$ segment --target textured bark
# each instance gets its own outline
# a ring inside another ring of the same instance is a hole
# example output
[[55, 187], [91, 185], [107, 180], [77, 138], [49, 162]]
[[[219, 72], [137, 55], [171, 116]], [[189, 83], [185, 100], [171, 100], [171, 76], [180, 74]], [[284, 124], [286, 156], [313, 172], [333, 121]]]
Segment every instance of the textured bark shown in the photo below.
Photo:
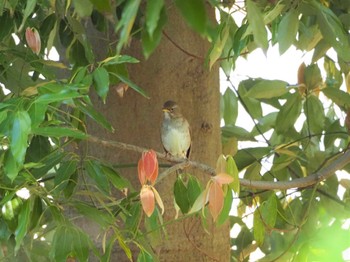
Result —
[[[184, 115], [188, 120], [192, 129], [192, 142], [191, 159], [215, 166], [217, 157], [221, 153], [219, 104], [220, 100], [218, 67], [214, 67], [211, 71], [205, 67], [203, 59], [193, 57], [183, 52], [164, 36], [160, 45], [155, 52], [147, 61], [143, 60], [141, 43], [138, 39], [133, 40], [127, 52], [142, 61], [129, 67], [130, 78], [149, 93], [150, 99], [146, 99], [129, 88], [124, 97], [120, 98], [111, 90], [106, 105], [98, 102], [97, 107], [111, 122], [117, 131], [113, 134], [109, 133], [94, 125], [89, 126], [89, 133], [105, 139], [115, 140], [161, 151], [162, 147], [160, 140], [160, 127], [162, 119], [162, 106], [165, 101], [170, 99], [178, 102], [182, 109]], [[188, 219], [181, 219], [166, 226], [166, 235], [162, 241], [155, 244], [154, 249], [158, 254], [161, 261], [229, 261], [230, 248], [229, 235], [230, 228], [227, 224], [217, 228], [210, 222], [212, 218], [208, 218], [208, 225], [205, 232], [201, 219], [193, 217]], [[209, 43], [188, 27], [173, 5], [167, 9], [168, 17], [168, 24], [165, 29], [166, 34], [175, 42], [185, 50], [198, 57], [205, 57], [209, 47]], [[113, 163], [136, 163], [141, 154], [131, 152], [108, 149], [91, 144], [88, 152]], [[164, 217], [164, 222], [174, 219], [175, 213], [173, 197], [173, 184], [177, 175], [173, 174], [160, 182], [156, 187], [166, 206]], [[135, 188], [139, 188], [136, 167], [128, 170], [122, 169], [121, 173], [134, 181]], [[204, 184], [210, 179], [208, 175], [191, 170], [185, 170], [198, 176]]]

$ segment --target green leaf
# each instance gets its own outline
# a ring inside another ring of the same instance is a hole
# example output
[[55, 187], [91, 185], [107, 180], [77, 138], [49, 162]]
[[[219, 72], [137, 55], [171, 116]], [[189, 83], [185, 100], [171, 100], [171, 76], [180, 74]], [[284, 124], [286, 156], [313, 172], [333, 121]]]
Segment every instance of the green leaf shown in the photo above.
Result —
[[187, 187], [187, 196], [189, 203], [190, 207], [192, 207], [194, 203], [200, 194], [201, 194], [202, 190], [201, 186], [198, 180], [195, 176], [190, 175], [188, 176]]
[[90, 16], [93, 10], [93, 5], [90, 1], [82, 0], [73, 0], [73, 5], [74, 3], [75, 10], [79, 16], [80, 17], [85, 17]]
[[325, 121], [325, 117], [323, 105], [321, 101], [315, 96], [313, 95], [309, 95], [311, 96], [308, 96], [304, 104], [304, 111], [306, 115], [308, 126], [311, 132], [318, 134], [322, 133], [322, 132], [324, 128]]
[[62, 191], [67, 185], [71, 176], [77, 171], [78, 162], [76, 160], [72, 160], [70, 161], [66, 161], [60, 164], [60, 166], [57, 171], [54, 179], [55, 189], [58, 192]]
[[120, 79], [121, 81], [125, 83], [137, 92], [146, 98], [150, 98], [149, 97], [146, 92], [134, 83], [128, 78], [126, 76], [119, 73], [110, 72], [110, 74], [114, 75]]
[[279, 97], [287, 93], [288, 89], [286, 88], [287, 84], [285, 81], [279, 80], [264, 80], [260, 81], [251, 87], [245, 95], [246, 96], [251, 98], [260, 99], [267, 99], [275, 97]]
[[151, 0], [147, 1], [147, 2], [145, 18], [146, 16], [146, 23], [145, 21], [147, 31], [150, 38], [153, 38], [153, 34], [156, 29], [158, 25], [159, 19], [160, 21], [161, 12], [164, 6], [164, 0]]
[[142, 46], [144, 55], [147, 60], [149, 57], [153, 52], [159, 44], [163, 33], [162, 31], [164, 26], [165, 26], [167, 19], [166, 11], [165, 10], [165, 6], [161, 11], [159, 20], [155, 29], [152, 35], [150, 35], [148, 31], [144, 29], [143, 31], [142, 29]]
[[112, 9], [111, 8], [110, 0], [89, 0], [100, 13], [111, 12]]
[[69, 100], [83, 96], [78, 92], [81, 89], [86, 89], [86, 86], [76, 85], [72, 85], [68, 84], [64, 85], [56, 83], [49, 83], [45, 85], [38, 88], [38, 90], [39, 96], [35, 99], [35, 103], [40, 103], [44, 104], [44, 103], [48, 104], [54, 102], [58, 102], [66, 100]]
[[27, 150], [25, 162], [39, 162], [50, 153], [51, 147], [50, 143], [48, 138], [41, 136], [33, 136], [33, 137]]
[[240, 183], [238, 174], [239, 174], [237, 166], [232, 156], [230, 154], [227, 158], [226, 171], [229, 175], [233, 177], [233, 182], [228, 186], [237, 194], [239, 194], [240, 190]]
[[304, 70], [304, 74], [305, 84], [307, 88], [307, 89], [311, 90], [320, 87], [323, 81], [321, 74], [321, 72], [317, 64], [311, 64], [313, 65], [307, 66]]
[[201, 0], [190, 0], [192, 1], [184, 0], [175, 0], [175, 5], [177, 6], [181, 13], [184, 18], [189, 25], [191, 27], [199, 33], [201, 34], [205, 34], [206, 32], [207, 18], [205, 5], [205, 1]]
[[233, 196], [233, 195], [231, 191], [232, 190], [228, 190], [225, 195], [223, 207], [221, 212], [217, 219], [217, 225], [222, 225], [229, 217], [230, 212], [232, 208]]
[[65, 127], [59, 127], [52, 126], [48, 127], [42, 127], [34, 128], [32, 132], [33, 134], [50, 137], [69, 137], [79, 139], [85, 139], [89, 136], [88, 135], [78, 130]]
[[174, 187], [174, 195], [176, 204], [178, 205], [182, 213], [185, 214], [187, 213], [190, 207], [188, 197], [187, 188], [184, 183], [184, 182], [180, 176], [179, 176], [175, 182]]
[[97, 208], [93, 206], [89, 205], [84, 202], [74, 202], [73, 204], [77, 211], [85, 217], [92, 221], [96, 222], [97, 223], [104, 229], [111, 225], [115, 222], [115, 218], [109, 213], [104, 210], [100, 210]]
[[299, 14], [296, 9], [292, 8], [288, 11], [288, 13], [283, 16], [281, 21], [278, 27], [278, 33], [279, 51], [281, 55], [292, 45], [296, 37], [297, 31], [298, 33], [299, 22], [298, 18]]
[[322, 90], [322, 91], [326, 97], [327, 96], [330, 99], [341, 108], [346, 108], [346, 109], [350, 108], [350, 97], [349, 93], [347, 93], [341, 90], [334, 88], [328, 87], [323, 89]]
[[26, 2], [26, 6], [23, 13], [23, 17], [22, 22], [20, 28], [22, 28], [18, 31], [22, 31], [21, 30], [25, 24], [25, 23], [28, 18], [33, 12], [37, 2], [36, 0], [27, 0]]
[[151, 254], [146, 251], [147, 250], [142, 249], [137, 258], [137, 262], [153, 262], [155, 261]]
[[104, 103], [106, 102], [106, 98], [109, 90], [109, 75], [107, 70], [103, 67], [98, 67], [93, 73], [93, 77], [95, 85], [94, 84], [97, 93], [102, 99]]
[[225, 125], [231, 125], [235, 124], [238, 114], [238, 99], [234, 92], [229, 88], [228, 87], [223, 95], [222, 94], [223, 100], [223, 116], [225, 123]]
[[102, 166], [102, 170], [103, 172], [116, 189], [122, 190], [130, 187], [130, 185], [129, 181], [122, 177], [120, 174], [110, 167], [103, 165]]
[[288, 132], [290, 128], [293, 128], [295, 123], [301, 112], [302, 106], [302, 99], [299, 93], [297, 92], [289, 96], [287, 101], [282, 107], [277, 116], [275, 129], [278, 134], [283, 134]]
[[256, 3], [251, 0], [247, 0], [246, 2], [247, 14], [248, 21], [253, 34], [255, 43], [264, 50], [267, 50], [268, 46], [267, 33], [264, 21], [263, 16]]
[[133, 27], [134, 23], [141, 1], [142, 0], [135, 0], [131, 1], [127, 1], [124, 8], [123, 9], [122, 16], [120, 20], [116, 25], [115, 31], [117, 32], [120, 30], [120, 35], [117, 46], [117, 53], [119, 54], [123, 46], [125, 46], [129, 41], [131, 31]]
[[260, 215], [259, 208], [256, 208], [254, 212], [253, 224], [253, 228], [254, 238], [258, 245], [262, 245], [264, 241], [265, 235], [265, 227]]
[[28, 112], [29, 116], [30, 114], [31, 120], [32, 128], [36, 128], [37, 127], [44, 121], [48, 105], [45, 103], [33, 103], [29, 109]]
[[128, 208], [129, 213], [126, 217], [125, 224], [126, 229], [136, 234], [140, 224], [142, 216], [142, 210], [140, 202], [136, 202], [138, 203], [133, 203], [129, 209]]
[[277, 214], [277, 200], [275, 194], [271, 194], [271, 195], [267, 200], [263, 202], [259, 208], [260, 208], [260, 212], [263, 219], [265, 225], [269, 226], [270, 229], [274, 227], [276, 222]]
[[90, 101], [85, 100], [85, 101], [80, 100], [76, 100], [75, 103], [79, 110], [88, 116], [110, 132], [114, 132], [114, 128], [112, 126], [108, 121], [102, 114], [95, 110]]
[[137, 59], [131, 56], [125, 55], [114, 55], [116, 56], [108, 57], [102, 61], [100, 63], [104, 65], [112, 65], [128, 63], [137, 63], [141, 62]]
[[221, 56], [226, 43], [229, 36], [230, 30], [230, 25], [228, 22], [224, 22], [220, 24], [220, 28], [211, 50], [209, 54], [209, 68], [211, 69], [213, 65], [220, 57]]
[[323, 36], [326, 41], [332, 45], [342, 59], [348, 62], [350, 61], [350, 45], [348, 39], [348, 32], [345, 32], [342, 25], [337, 16], [333, 13], [331, 9], [315, 1], [311, 3], [318, 9], [317, 16], [319, 27]]
[[56, 229], [53, 239], [52, 244], [51, 254], [55, 261], [66, 261], [69, 256], [74, 256], [80, 261], [88, 261], [89, 253], [90, 249], [92, 245], [90, 240], [86, 233], [85, 233], [78, 228], [70, 225], [60, 224]]
[[86, 170], [88, 175], [91, 179], [95, 181], [96, 185], [100, 190], [106, 194], [110, 194], [110, 188], [109, 183], [104, 173], [100, 163], [96, 161], [89, 160], [84, 162], [84, 166]]
[[17, 228], [15, 232], [15, 236], [16, 244], [15, 248], [16, 252], [18, 251], [22, 243], [22, 242], [28, 231], [30, 223], [30, 217], [33, 205], [33, 202], [30, 197], [28, 200], [24, 201], [20, 212], [18, 216], [18, 224]]
[[240, 140], [246, 140], [255, 141], [254, 137], [247, 131], [243, 128], [236, 126], [232, 125], [228, 125], [221, 128], [222, 132], [222, 136], [226, 138], [235, 137]]
[[250, 115], [255, 119], [260, 119], [262, 116], [262, 109], [261, 102], [254, 98], [249, 98], [251, 97], [246, 96], [246, 94], [252, 86], [254, 86], [260, 80], [247, 79], [249, 80], [244, 80], [240, 82], [238, 89], [238, 94], [239, 92], [240, 97], [245, 105], [247, 110], [248, 110]]
[[31, 130], [31, 120], [29, 115], [27, 111], [17, 111], [14, 115], [11, 134], [10, 141], [11, 139], [10, 145], [11, 151], [13, 155], [14, 158], [19, 165], [22, 165], [24, 160], [26, 151], [28, 146], [28, 135], [30, 134]]
[[238, 170], [242, 170], [247, 167], [256, 162], [260, 163], [261, 159], [265, 157], [270, 153], [271, 149], [272, 148], [266, 147], [260, 147], [255, 148], [246, 148], [238, 151], [236, 155], [234, 157], [235, 162], [237, 166]]
[[329, 87], [336, 88], [340, 88], [343, 81], [342, 75], [340, 71], [338, 70], [334, 61], [327, 56], [324, 59], [324, 67], [326, 71], [327, 75], [326, 82], [326, 86]]

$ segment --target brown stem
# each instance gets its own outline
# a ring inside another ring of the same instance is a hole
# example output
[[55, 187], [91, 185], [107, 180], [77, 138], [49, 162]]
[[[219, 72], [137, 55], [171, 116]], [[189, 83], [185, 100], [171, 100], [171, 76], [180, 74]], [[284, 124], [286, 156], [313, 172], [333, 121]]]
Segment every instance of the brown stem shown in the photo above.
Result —
[[[304, 177], [286, 181], [263, 181], [249, 180], [240, 178], [240, 185], [248, 188], [259, 189], [275, 190], [274, 189], [280, 190], [284, 190], [292, 188], [302, 188], [314, 185], [334, 175], [336, 171], [342, 168], [350, 162], [350, 150], [346, 150], [341, 156], [334, 160], [327, 166], [306, 177]], [[158, 158], [166, 160], [171, 162], [178, 163], [186, 163], [183, 165], [178, 165], [176, 169], [182, 168], [187, 165], [198, 169], [210, 175], [215, 175], [215, 170], [214, 168], [199, 162], [175, 157], [169, 156], [163, 153], [156, 152]], [[87, 140], [93, 143], [97, 143], [104, 146], [122, 149], [142, 153], [148, 149], [129, 144], [124, 143], [116, 141], [111, 141], [103, 140], [99, 138], [93, 136], [89, 136]], [[166, 173], [162, 178], [167, 175], [171, 173]]]

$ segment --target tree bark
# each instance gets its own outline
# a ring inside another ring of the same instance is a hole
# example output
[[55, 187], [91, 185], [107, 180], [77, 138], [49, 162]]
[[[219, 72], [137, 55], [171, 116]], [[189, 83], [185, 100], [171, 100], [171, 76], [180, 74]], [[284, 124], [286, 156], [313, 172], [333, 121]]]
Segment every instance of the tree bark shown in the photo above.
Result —
[[[161, 151], [160, 128], [162, 117], [162, 106], [164, 102], [171, 99], [179, 104], [192, 129], [192, 140], [191, 159], [214, 166], [221, 151], [219, 103], [220, 103], [219, 82], [219, 69], [216, 65], [210, 70], [206, 67], [203, 59], [208, 51], [209, 43], [188, 27], [174, 5], [169, 5], [167, 9], [168, 23], [164, 30], [168, 38], [163, 36], [160, 45], [148, 60], [143, 59], [141, 42], [137, 39], [133, 39], [127, 53], [142, 61], [128, 68], [131, 80], [143, 88], [151, 98], [146, 99], [129, 88], [124, 97], [120, 98], [111, 90], [106, 104], [97, 103], [97, 108], [103, 113], [116, 129], [115, 133], [109, 133], [95, 125], [89, 125], [89, 133], [105, 139], [115, 140]], [[180, 219], [166, 226], [166, 235], [162, 242], [158, 242], [153, 248], [158, 254], [161, 261], [229, 261], [230, 247], [229, 235], [230, 229], [228, 224], [216, 228], [209, 215], [207, 220], [208, 224], [205, 230], [200, 218], [194, 217], [186, 219]], [[141, 154], [133, 152], [112, 149], [89, 144], [89, 153], [113, 163], [137, 163]], [[173, 195], [173, 189], [176, 173], [162, 180], [156, 187], [165, 204], [164, 222], [174, 219], [175, 213]], [[136, 167], [128, 170], [124, 169], [120, 172], [132, 181], [135, 188], [139, 188]], [[209, 179], [208, 175], [192, 170], [184, 170], [195, 175], [200, 179], [204, 188]], [[187, 53], [177, 47], [174, 42], [189, 53]], [[213, 19], [215, 13], [210, 9]]]

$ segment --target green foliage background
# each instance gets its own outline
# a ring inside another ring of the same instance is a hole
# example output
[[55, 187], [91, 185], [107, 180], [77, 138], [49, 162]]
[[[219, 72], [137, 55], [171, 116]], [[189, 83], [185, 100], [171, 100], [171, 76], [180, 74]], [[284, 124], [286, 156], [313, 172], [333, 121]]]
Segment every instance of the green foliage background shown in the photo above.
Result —
[[[148, 240], [156, 235], [147, 232], [162, 232], [158, 225], [161, 218], [157, 212], [140, 227], [142, 213], [137, 193], [117, 169], [103, 160], [79, 155], [68, 149], [88, 137], [85, 121], [90, 118], [108, 130], [113, 132], [113, 127], [94, 107], [89, 97], [91, 87], [104, 102], [112, 85], [124, 83], [146, 98], [147, 93], [129, 79], [125, 64], [138, 62], [135, 58], [123, 55], [123, 49], [133, 37], [141, 39], [144, 55], [147, 59], [159, 44], [164, 26], [168, 22], [164, 0], [129, 1], [89, 0], [56, 1], [33, 0], [24, 1], [2, 0], [0, 4], [0, 82], [3, 90], [0, 95], [0, 203], [1, 207], [0, 228], [0, 258], [15, 261], [65, 261], [67, 257], [73, 257], [86, 262], [92, 255], [103, 261], [109, 261], [113, 245], [117, 243], [128, 257], [132, 257], [130, 245], [135, 244], [140, 250], [138, 261], [151, 261], [155, 258]], [[307, 176], [325, 167], [347, 149], [349, 141], [344, 120], [350, 105], [350, 94], [340, 86], [345, 82], [349, 88], [350, 37], [350, 1], [311, 0], [307, 1], [258, 1], [248, 0], [242, 5], [229, 1], [176, 0], [171, 2], [180, 12], [190, 27], [213, 44], [206, 61], [209, 70], [214, 63], [220, 63], [228, 79], [237, 59], [260, 47], [265, 51], [272, 45], [278, 44], [281, 55], [292, 45], [305, 52], [313, 52], [312, 63], [300, 68], [298, 85], [284, 82], [280, 80], [250, 79], [241, 82], [238, 87], [231, 85], [222, 96], [221, 111], [224, 122], [222, 137], [224, 154], [232, 154], [242, 178], [266, 181], [286, 181]], [[241, 227], [239, 235], [232, 239], [232, 261], [248, 260], [250, 253], [259, 247], [265, 255], [264, 262], [276, 259], [300, 261], [340, 261], [344, 250], [350, 247], [350, 234], [344, 224], [349, 218], [350, 180], [338, 180], [335, 175], [326, 181], [306, 188], [271, 191], [240, 187], [238, 216], [229, 217], [229, 211], [233, 198], [230, 192], [226, 194], [225, 205], [218, 223], [222, 223], [227, 219]], [[94, 27], [101, 32], [114, 31], [119, 41], [110, 44], [109, 55], [101, 61], [97, 61], [83, 21], [91, 20]], [[190, 211], [203, 188], [194, 177], [190, 176], [185, 182], [180, 179], [175, 184], [175, 198], [183, 214]], [[67, 206], [98, 224], [105, 233], [102, 252], [63, 212]], [[40, 34], [42, 46], [38, 56], [27, 47], [24, 32], [27, 27], [36, 28]], [[251, 131], [236, 126], [239, 104], [246, 110], [255, 126]], [[266, 146], [236, 150], [239, 141], [255, 141], [264, 138]], [[48, 60], [47, 53], [54, 46], [66, 59], [65, 63]], [[218, 10], [219, 24], [211, 23], [206, 14], [206, 4]], [[254, 207], [254, 225], [251, 229], [242, 217], [247, 207]], [[121, 191], [128, 187], [131, 193], [117, 198], [110, 195], [113, 188]], [[240, 26], [232, 17], [238, 11], [247, 15]], [[15, 193], [24, 188], [29, 189], [30, 197], [24, 200]], [[302, 115], [305, 119], [300, 133], [295, 128], [295, 122]], [[327, 76], [322, 78], [317, 62], [322, 59]], [[332, 60], [326, 53], [331, 47], [337, 52], [337, 61]], [[90, 182], [77, 188], [78, 177], [88, 177]], [[264, 115], [262, 109], [264, 105], [271, 105], [276, 111]], [[326, 107], [320, 99], [321, 94], [330, 100]], [[340, 186], [346, 189], [342, 197], [336, 195]], [[266, 168], [263, 164], [269, 158], [272, 167]], [[271, 138], [264, 137], [267, 131], [272, 131]], [[81, 195], [87, 196], [90, 201], [82, 201]], [[66, 77], [57, 79], [58, 72]], [[348, 171], [349, 166], [343, 166], [343, 170]]]

